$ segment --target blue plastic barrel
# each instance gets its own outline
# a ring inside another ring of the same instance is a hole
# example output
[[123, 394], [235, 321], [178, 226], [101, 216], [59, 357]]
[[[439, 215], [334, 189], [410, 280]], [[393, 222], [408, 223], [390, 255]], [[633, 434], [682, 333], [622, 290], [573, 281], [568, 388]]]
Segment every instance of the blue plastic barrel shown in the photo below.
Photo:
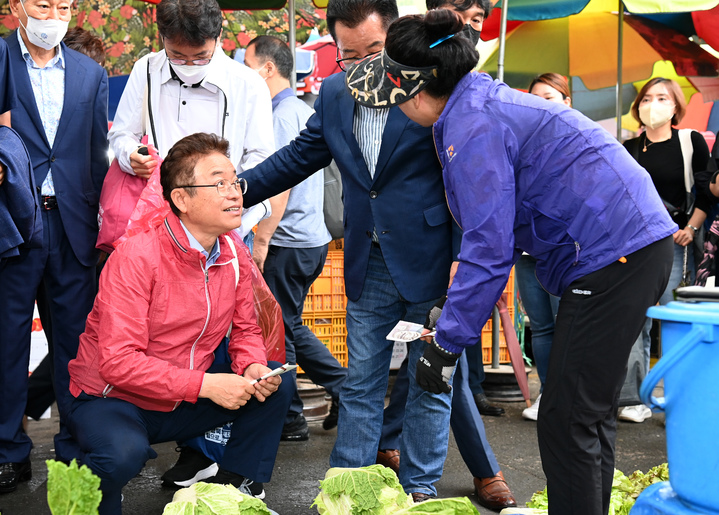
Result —
[[[640, 395], [643, 402], [653, 408], [665, 411], [668, 460], [671, 486], [682, 501], [709, 513], [719, 513], [719, 303], [709, 302], [690, 303], [686, 302], [671, 302], [665, 306], [652, 307], [648, 311], [648, 316], [662, 321], [662, 339], [663, 357], [646, 377], [641, 387]], [[664, 379], [664, 402], [660, 402], [650, 394], [661, 379]]]

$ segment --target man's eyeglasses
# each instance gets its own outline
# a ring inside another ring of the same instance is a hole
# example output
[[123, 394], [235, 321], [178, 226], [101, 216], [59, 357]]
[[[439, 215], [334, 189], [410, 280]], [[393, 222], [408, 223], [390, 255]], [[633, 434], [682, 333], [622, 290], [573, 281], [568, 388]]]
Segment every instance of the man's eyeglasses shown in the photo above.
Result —
[[344, 58], [340, 58], [340, 52], [338, 47], [336, 55], [336, 62], [342, 71], [346, 71], [347, 67], [348, 67], [354, 64], [358, 61], [365, 58], [378, 54], [380, 52], [375, 52], [368, 54], [362, 58], [356, 57]]
[[184, 65], [191, 63], [197, 66], [206, 66], [211, 62], [211, 58], [204, 59], [190, 60], [168, 58], [168, 60], [171, 64], [179, 66]]
[[237, 178], [235, 181], [231, 182], [227, 180], [221, 180], [215, 184], [207, 185], [184, 185], [176, 186], [175, 189], [180, 188], [193, 188], [212, 187], [216, 188], [219, 196], [226, 197], [230, 194], [232, 187], [238, 192], [243, 195], [247, 192], [247, 181], [243, 178]]
[[[197, 66], [205, 66], [209, 64], [212, 59], [211, 55], [209, 58], [190, 60], [174, 58], [170, 58], [169, 53], [167, 56], [169, 62], [174, 65], [181, 66], [190, 63]], [[165, 45], [165, 39], [163, 36], [162, 41]], [[168, 49], [165, 47], [166, 55]], [[172, 54], [175, 52], [171, 50]]]

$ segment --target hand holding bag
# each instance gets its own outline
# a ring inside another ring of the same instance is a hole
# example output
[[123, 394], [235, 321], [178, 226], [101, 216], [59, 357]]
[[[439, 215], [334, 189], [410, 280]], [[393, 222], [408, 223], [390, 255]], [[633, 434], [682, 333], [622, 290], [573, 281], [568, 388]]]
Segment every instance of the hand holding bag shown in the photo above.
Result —
[[[121, 170], [117, 157], [112, 162], [104, 181], [99, 201], [98, 222], [99, 230], [96, 248], [110, 254], [114, 249], [113, 243], [124, 234], [129, 219], [147, 183], [147, 179], [126, 173]], [[147, 136], [142, 138], [142, 143], [147, 143]]]
[[[110, 254], [114, 249], [114, 243], [125, 234], [128, 222], [147, 183], [147, 179], [123, 172], [116, 157], [112, 162], [104, 180], [99, 202], [98, 221], [99, 230], [96, 248]], [[143, 132], [146, 132], [146, 118], [149, 113], [153, 134], [153, 140], [157, 141], [155, 136], [151, 110], [149, 106], [150, 75], [148, 60], [147, 81], [143, 102]], [[148, 138], [146, 133], [140, 141], [144, 145], [148, 144]]]

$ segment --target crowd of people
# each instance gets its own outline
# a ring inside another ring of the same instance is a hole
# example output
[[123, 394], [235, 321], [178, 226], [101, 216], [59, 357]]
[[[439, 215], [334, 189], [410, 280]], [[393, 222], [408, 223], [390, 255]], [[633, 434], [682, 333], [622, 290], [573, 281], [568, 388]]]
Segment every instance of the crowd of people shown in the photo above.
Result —
[[[637, 389], [633, 361], [646, 374], [649, 348], [646, 308], [666, 299], [692, 265], [692, 245], [719, 194], [715, 164], [701, 135], [672, 129], [684, 115], [685, 101], [673, 82], [654, 78], [640, 91], [632, 111], [646, 132], [624, 146], [573, 108], [566, 79], [548, 72], [531, 83], [528, 96], [474, 71], [479, 57], [475, 48], [491, 3], [487, 0], [427, 0], [428, 14], [399, 17], [395, 0], [329, 0], [327, 26], [336, 43], [341, 72], [326, 79], [312, 110], [291, 90], [292, 52], [280, 38], [260, 36], [250, 42], [242, 65], [221, 49], [222, 15], [216, 0], [161, 0], [156, 9], [162, 50], [137, 60], [108, 133], [108, 83], [98, 39], [80, 29], [66, 33], [72, 14], [69, 0], [9, 0], [20, 27], [0, 43], [0, 218], [0, 493], [10, 493], [32, 476], [29, 439], [22, 418], [56, 399], [60, 423], [54, 446], [58, 461], [85, 463], [102, 481], [101, 515], [122, 513], [122, 489], [155, 455], [153, 443], [178, 441], [179, 461], [161, 479], [175, 489], [201, 480], [233, 485], [246, 494], [263, 499], [281, 440], [300, 441], [310, 438], [295, 373], [263, 378], [282, 363], [268, 359], [267, 321], [257, 309], [257, 287], [266, 284], [281, 312], [286, 362], [297, 364], [332, 397], [324, 430], [338, 429], [330, 467], [389, 466], [416, 503], [436, 497], [452, 428], [480, 504], [496, 511], [517, 505], [486, 435], [481, 415], [502, 415], [482, 392], [481, 331], [516, 264], [518, 288], [532, 323], [534, 354], [541, 383], [540, 397], [522, 415], [536, 423], [552, 514], [607, 514], [614, 467], [614, 448], [620, 391]], [[305, 296], [322, 270], [331, 238], [323, 218], [324, 168], [335, 162], [343, 182], [348, 367], [344, 368], [301, 321]], [[123, 174], [143, 180], [159, 176], [160, 193], [170, 207], [161, 221], [118, 244], [98, 273], [98, 205], [111, 149]], [[385, 402], [393, 343], [385, 338], [398, 321], [418, 322], [437, 334], [410, 342], [387, 408]], [[47, 383], [28, 393], [30, 331], [36, 302], [50, 345]]]

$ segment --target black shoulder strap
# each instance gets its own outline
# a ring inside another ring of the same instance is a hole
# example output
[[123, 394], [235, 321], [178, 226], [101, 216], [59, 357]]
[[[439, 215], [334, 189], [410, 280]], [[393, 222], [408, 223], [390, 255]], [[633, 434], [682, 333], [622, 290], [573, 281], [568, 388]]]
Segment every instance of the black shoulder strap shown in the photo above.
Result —
[[148, 59], [147, 66], [147, 94], [148, 112], [151, 130], [152, 131], [153, 143], [159, 151], [158, 142], [155, 128], [151, 100], [151, 86], [150, 63], [150, 59]]
[[629, 147], [629, 151], [632, 156], [635, 160], [635, 161], [639, 162], [639, 148], [640, 146], [639, 141], [641, 138], [641, 136], [639, 136], [628, 141]]

